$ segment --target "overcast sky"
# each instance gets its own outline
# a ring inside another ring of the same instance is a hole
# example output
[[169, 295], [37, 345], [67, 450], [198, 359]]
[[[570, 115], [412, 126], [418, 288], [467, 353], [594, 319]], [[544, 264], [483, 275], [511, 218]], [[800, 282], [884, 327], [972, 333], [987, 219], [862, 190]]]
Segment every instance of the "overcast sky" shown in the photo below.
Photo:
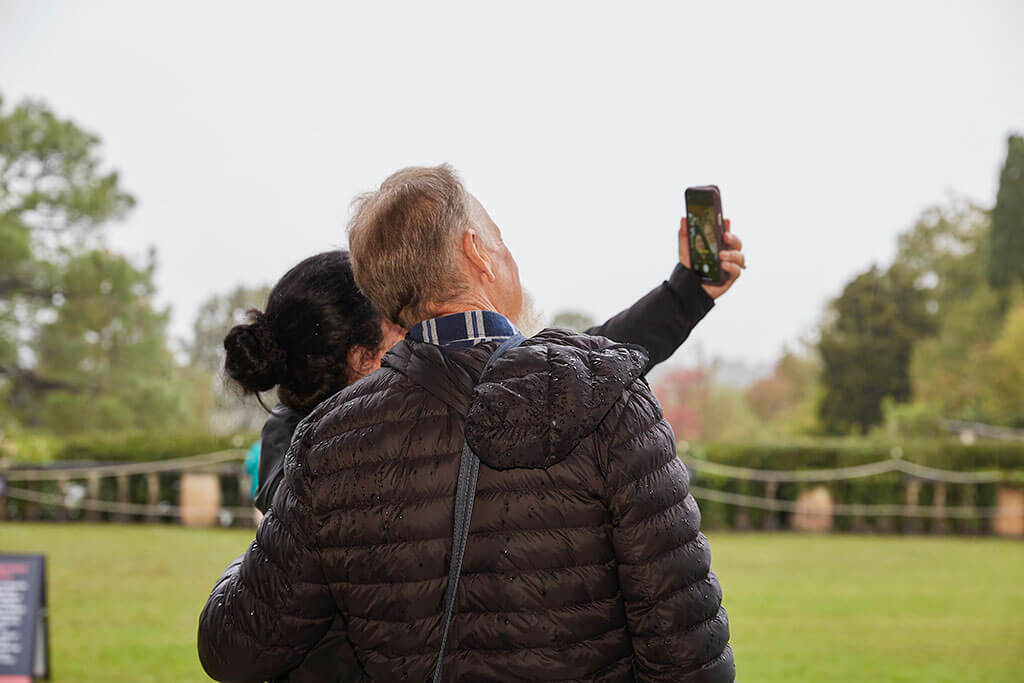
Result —
[[853, 274], [893, 256], [896, 236], [927, 206], [946, 199], [951, 191], [990, 206], [1009, 133], [1024, 130], [1024, 2], [678, 2], [666, 3], [531, 2], [397, 3], [57, 2], [0, 0], [0, 90], [8, 102], [37, 97], [103, 139], [103, 155], [140, 202], [128, 220], [111, 230], [111, 245], [136, 255], [157, 247], [161, 299], [173, 307], [173, 332], [184, 336], [202, 299], [237, 285], [272, 282], [305, 255], [343, 246], [350, 199], [401, 166], [451, 161], [496, 220], [520, 265], [522, 279], [548, 314], [573, 306], [605, 319], [667, 276], [676, 257], [675, 235], [686, 185], [717, 183], [750, 267], [675, 359], [687, 362], [699, 345], [705, 353], [762, 364], [815, 328], [825, 304]]

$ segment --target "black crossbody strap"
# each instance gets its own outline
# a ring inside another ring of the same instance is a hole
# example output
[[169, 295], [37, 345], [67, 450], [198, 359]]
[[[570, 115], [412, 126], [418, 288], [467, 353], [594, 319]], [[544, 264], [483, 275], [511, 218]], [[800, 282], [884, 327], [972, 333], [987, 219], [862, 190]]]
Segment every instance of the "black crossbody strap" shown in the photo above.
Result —
[[[456, 596], [469, 530], [476, 490], [480, 461], [468, 443], [464, 441], [457, 483], [454, 511], [453, 539], [448, 581], [444, 602], [443, 627], [439, 656], [435, 667], [433, 679], [434, 683], [440, 683], [448, 637], [453, 616]], [[525, 340], [524, 335], [518, 334], [503, 342], [490, 356], [481, 373], [481, 378], [495, 361], [508, 350], [517, 346]]]

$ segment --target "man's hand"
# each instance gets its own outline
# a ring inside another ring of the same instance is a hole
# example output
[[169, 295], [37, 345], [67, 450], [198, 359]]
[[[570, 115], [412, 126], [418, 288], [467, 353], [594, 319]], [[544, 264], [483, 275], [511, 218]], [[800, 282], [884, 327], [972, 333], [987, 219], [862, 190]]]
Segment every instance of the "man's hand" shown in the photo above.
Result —
[[[730, 231], [730, 219], [724, 219], [724, 237], [727, 248], [720, 251], [719, 255], [722, 269], [727, 275], [726, 281], [722, 285], [702, 284], [708, 295], [716, 299], [729, 290], [746, 267], [745, 257], [742, 251], [742, 241]], [[679, 262], [688, 268], [692, 268], [690, 260], [686, 218], [682, 217], [678, 237], [678, 244]]]

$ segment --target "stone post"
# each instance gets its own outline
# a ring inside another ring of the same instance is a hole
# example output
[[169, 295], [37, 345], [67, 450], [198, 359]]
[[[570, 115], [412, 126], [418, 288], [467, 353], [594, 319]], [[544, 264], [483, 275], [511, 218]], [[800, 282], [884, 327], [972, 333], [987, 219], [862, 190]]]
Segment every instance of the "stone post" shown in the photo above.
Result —
[[1002, 485], [996, 489], [996, 512], [992, 519], [992, 530], [997, 536], [1018, 537], [1024, 536], [1024, 490]]
[[221, 488], [219, 475], [207, 473], [184, 472], [181, 477], [180, 496], [181, 522], [187, 526], [213, 526], [217, 524], [221, 503]]
[[824, 486], [818, 486], [809, 490], [805, 490], [798, 495], [796, 511], [790, 516], [790, 523], [792, 528], [797, 531], [814, 532], [826, 532], [832, 530], [834, 507], [834, 501], [828, 488]]

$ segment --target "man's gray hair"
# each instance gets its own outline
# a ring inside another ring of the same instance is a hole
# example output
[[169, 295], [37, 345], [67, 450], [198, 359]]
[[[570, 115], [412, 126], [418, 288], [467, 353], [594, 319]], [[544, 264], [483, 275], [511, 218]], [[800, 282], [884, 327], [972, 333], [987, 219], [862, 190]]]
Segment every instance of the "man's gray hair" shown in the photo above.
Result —
[[471, 224], [469, 213], [469, 196], [451, 165], [444, 164], [432, 167], [410, 167], [399, 170], [386, 179], [377, 190], [360, 195], [354, 202], [354, 214], [348, 225], [349, 244], [356, 284], [386, 318], [406, 328], [432, 316], [431, 306], [445, 303], [465, 293], [469, 288], [459, 267], [456, 245]]

